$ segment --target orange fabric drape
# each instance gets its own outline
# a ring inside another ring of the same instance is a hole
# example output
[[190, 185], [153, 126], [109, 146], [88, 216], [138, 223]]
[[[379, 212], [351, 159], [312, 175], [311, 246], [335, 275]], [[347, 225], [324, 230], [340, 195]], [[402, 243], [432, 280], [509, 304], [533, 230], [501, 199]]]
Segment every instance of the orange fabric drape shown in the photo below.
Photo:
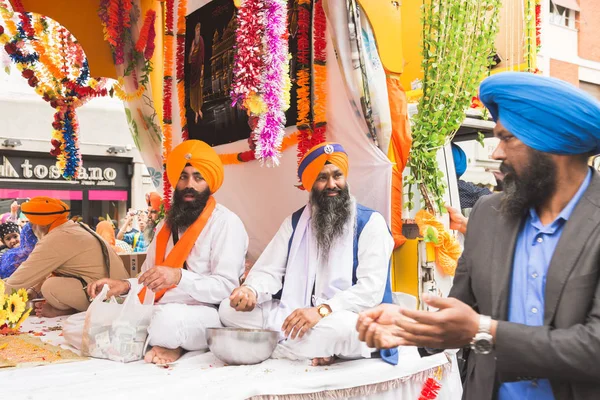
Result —
[[396, 249], [407, 240], [402, 234], [402, 211], [403, 187], [402, 174], [406, 166], [412, 142], [412, 138], [408, 110], [407, 98], [400, 81], [399, 75], [388, 73], [387, 78], [387, 85], [389, 102], [392, 121], [392, 132], [388, 156], [395, 163], [393, 168], [392, 183], [392, 196], [391, 201], [392, 207], [391, 229]]
[[[155, 266], [164, 266], [174, 268], [182, 268], [195, 243], [211, 216], [216, 206], [215, 198], [211, 196], [208, 200], [206, 205], [200, 216], [188, 229], [174, 247], [165, 258], [166, 253], [166, 249], [171, 232], [165, 223], [157, 236], [156, 254], [155, 261]], [[164, 294], [171, 288], [166, 288], [155, 293], [155, 302], [161, 299]], [[139, 300], [143, 303], [147, 287], [144, 287], [139, 294]]]

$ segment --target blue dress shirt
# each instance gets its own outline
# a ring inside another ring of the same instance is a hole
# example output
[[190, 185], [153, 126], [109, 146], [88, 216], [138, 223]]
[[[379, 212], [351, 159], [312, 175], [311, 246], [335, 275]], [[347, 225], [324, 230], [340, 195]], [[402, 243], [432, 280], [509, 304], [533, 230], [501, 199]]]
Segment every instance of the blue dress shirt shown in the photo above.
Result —
[[[535, 210], [531, 209], [518, 235], [515, 250], [508, 308], [508, 321], [531, 326], [542, 326], [544, 321], [544, 301], [547, 272], [555, 249], [558, 243], [566, 222], [591, 182], [592, 172], [590, 168], [587, 176], [574, 196], [553, 222], [544, 226], [541, 222]], [[532, 381], [524, 381], [505, 383], [500, 386], [499, 395], [499, 400], [550, 400], [554, 399], [550, 383], [547, 379], [536, 379]]]

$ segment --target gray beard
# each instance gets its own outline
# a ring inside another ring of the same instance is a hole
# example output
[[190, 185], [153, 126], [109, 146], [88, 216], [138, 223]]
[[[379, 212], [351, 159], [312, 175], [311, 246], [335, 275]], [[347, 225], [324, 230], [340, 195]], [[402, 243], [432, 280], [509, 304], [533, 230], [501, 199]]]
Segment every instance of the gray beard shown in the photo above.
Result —
[[352, 207], [353, 203], [349, 193], [348, 184], [344, 189], [340, 190], [338, 195], [333, 197], [326, 197], [327, 189], [321, 192], [313, 190], [310, 196], [310, 203], [312, 214], [312, 222], [311, 220], [312, 231], [316, 240], [319, 259], [325, 264], [328, 260], [331, 248], [335, 243], [345, 232], [347, 227], [347, 223], [352, 214]]

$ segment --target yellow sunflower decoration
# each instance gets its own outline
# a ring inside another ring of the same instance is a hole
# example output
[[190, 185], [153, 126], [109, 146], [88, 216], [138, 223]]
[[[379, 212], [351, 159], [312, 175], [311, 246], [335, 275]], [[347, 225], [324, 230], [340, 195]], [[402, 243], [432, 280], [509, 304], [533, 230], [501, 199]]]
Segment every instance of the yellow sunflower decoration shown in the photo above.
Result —
[[23, 288], [22, 288], [18, 290], [17, 293], [22, 299], [25, 303], [29, 300], [28, 299], [27, 290]]
[[5, 322], [7, 318], [7, 311], [3, 309], [0, 306], [0, 326], [2, 326]]
[[15, 323], [19, 321], [21, 317], [25, 310], [26, 304], [18, 293], [12, 293], [8, 298], [6, 310], [7, 312], [7, 320], [11, 323]]

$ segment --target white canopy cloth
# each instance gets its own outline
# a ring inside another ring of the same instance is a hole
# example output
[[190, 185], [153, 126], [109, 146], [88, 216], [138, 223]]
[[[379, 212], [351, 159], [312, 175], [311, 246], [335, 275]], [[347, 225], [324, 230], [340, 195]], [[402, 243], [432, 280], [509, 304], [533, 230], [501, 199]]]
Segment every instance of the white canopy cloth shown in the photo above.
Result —
[[[254, 366], [227, 367], [210, 353], [188, 353], [169, 370], [142, 362], [123, 364], [106, 360], [92, 359], [88, 361], [44, 366], [36, 369], [22, 368], [0, 370], [0, 381], [2, 385], [2, 398], [19, 399], [79, 398], [104, 400], [188, 398], [201, 399], [317, 399], [321, 398], [338, 399], [344, 398], [359, 399], [417, 399], [426, 379], [435, 375], [439, 366], [445, 370], [439, 400], [461, 398], [460, 379], [450, 372], [450, 363], [444, 353], [421, 359], [412, 348], [407, 348], [401, 353], [399, 366], [392, 366], [378, 359], [369, 359], [341, 362], [328, 367], [313, 367], [304, 362], [295, 362], [284, 360], [269, 360]], [[23, 331], [41, 331], [45, 328], [61, 324], [62, 319], [45, 319], [41, 325], [39, 318], [31, 317], [24, 324]], [[41, 339], [56, 345], [64, 345], [64, 340], [59, 331], [46, 333]]]

